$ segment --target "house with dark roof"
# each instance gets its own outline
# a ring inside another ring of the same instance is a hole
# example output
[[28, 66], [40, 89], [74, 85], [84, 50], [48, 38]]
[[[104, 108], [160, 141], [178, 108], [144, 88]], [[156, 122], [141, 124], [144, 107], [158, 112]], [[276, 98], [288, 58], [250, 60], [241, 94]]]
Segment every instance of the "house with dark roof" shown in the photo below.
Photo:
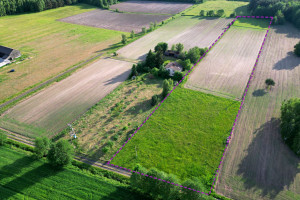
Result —
[[0, 58], [4, 60], [9, 60], [11, 61], [18, 57], [22, 56], [21, 55], [20, 51], [6, 47], [0, 45]]

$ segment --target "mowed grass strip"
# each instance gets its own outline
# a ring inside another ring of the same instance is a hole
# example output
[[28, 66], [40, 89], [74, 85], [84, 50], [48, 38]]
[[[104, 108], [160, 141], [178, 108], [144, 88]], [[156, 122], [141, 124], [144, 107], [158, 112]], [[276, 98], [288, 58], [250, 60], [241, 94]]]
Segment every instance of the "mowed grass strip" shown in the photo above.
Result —
[[117, 199], [115, 200], [124, 199], [141, 199], [142, 197], [129, 190], [128, 186], [113, 180], [98, 176], [94, 176], [71, 167], [56, 171], [52, 169], [49, 165], [42, 161], [38, 161], [27, 155], [23, 152], [19, 152], [5, 147], [0, 147], [0, 198], [3, 199]]
[[[32, 13], [0, 17], [0, 44], [6, 46], [20, 50], [23, 55], [27, 55], [29, 59], [4, 67], [0, 69], [0, 103], [1, 103], [32, 86], [42, 82], [54, 76], [80, 62], [96, 55], [102, 50], [108, 48], [113, 44], [118, 43], [121, 39], [122, 32], [71, 24], [57, 21], [59, 19], [93, 10], [97, 7], [90, 6], [85, 4], [79, 4], [72, 6], [68, 6], [49, 10], [38, 13]], [[15, 73], [6, 73], [11, 69], [15, 69]]]
[[182, 88], [177, 88], [166, 100], [144, 125], [116, 156], [111, 163], [113, 164], [131, 169], [138, 163], [148, 168], [155, 167], [165, 172], [174, 174], [183, 180], [192, 177], [199, 177], [207, 185], [211, 184], [214, 172], [218, 166], [225, 147], [225, 142], [230, 132], [240, 104], [240, 102], [210, 95]]
[[233, 13], [235, 12], [238, 15], [249, 15], [249, 13], [247, 9], [249, 2], [233, 1], [207, 1], [201, 4], [200, 4], [192, 9], [191, 9], [184, 14], [189, 15], [199, 15], [200, 11], [203, 10], [206, 12], [210, 10], [214, 10], [216, 14], [217, 10], [223, 9], [225, 12], [225, 16], [228, 17]]

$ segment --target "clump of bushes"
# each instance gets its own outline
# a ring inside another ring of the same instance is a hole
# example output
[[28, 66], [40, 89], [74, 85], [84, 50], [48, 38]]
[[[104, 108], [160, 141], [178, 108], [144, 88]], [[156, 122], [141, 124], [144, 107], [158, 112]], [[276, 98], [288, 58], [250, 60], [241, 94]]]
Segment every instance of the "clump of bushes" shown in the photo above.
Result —
[[59, 168], [64, 166], [70, 164], [73, 159], [74, 153], [74, 149], [72, 145], [66, 140], [65, 140], [62, 139], [57, 142], [58, 143], [52, 144], [47, 156], [48, 160], [53, 167]]
[[173, 87], [173, 80], [171, 79], [165, 79], [163, 82], [163, 90], [162, 95], [164, 99], [172, 89]]
[[300, 156], [300, 99], [298, 98], [294, 98], [283, 102], [281, 108], [281, 125], [280, 123], [281, 134], [284, 141], [292, 150], [294, 152], [299, 156]]
[[294, 51], [295, 55], [298, 55], [296, 56], [300, 57], [300, 40], [294, 47]]
[[51, 141], [46, 137], [42, 137], [44, 138], [36, 138], [35, 141], [35, 146], [34, 151], [37, 158], [39, 159], [43, 157], [48, 155], [49, 149], [50, 151]]
[[156, 95], [152, 96], [152, 98], [151, 105], [154, 106], [158, 104], [159, 100], [159, 96], [157, 95]]

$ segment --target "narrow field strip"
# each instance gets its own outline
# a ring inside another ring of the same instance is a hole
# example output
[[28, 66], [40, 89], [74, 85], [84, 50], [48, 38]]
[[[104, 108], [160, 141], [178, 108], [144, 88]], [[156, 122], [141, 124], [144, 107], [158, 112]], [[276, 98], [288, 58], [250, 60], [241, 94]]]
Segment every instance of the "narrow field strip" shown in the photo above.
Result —
[[238, 18], [249, 18], [252, 16], [237, 16], [224, 31], [215, 41], [209, 48], [206, 52], [183, 78], [170, 92], [164, 99], [147, 118], [137, 129], [131, 136], [108, 162], [107, 164], [115, 167], [123, 169], [132, 173], [137, 173], [141, 175], [145, 176], [165, 182], [187, 189], [207, 195], [210, 195], [214, 187], [218, 173], [222, 163], [223, 159], [224, 156], [230, 142], [231, 136], [237, 121], [240, 112], [243, 106], [245, 98], [245, 94], [246, 95], [254, 73], [256, 65], [257, 65], [259, 58], [261, 52], [270, 28], [273, 18], [273, 17], [255, 17], [258, 18], [265, 18], [269, 19], [270, 18], [270, 23], [263, 42], [260, 49], [256, 62], [253, 69], [246, 87], [240, 107], [234, 123], [230, 133], [229, 140], [227, 144], [222, 157], [218, 168], [216, 171], [214, 180], [211, 187], [210, 191], [207, 193], [183, 186], [175, 183], [171, 183], [167, 181], [159, 179], [155, 177], [148, 176], [147, 174], [140, 174], [140, 173], [127, 168], [126, 168], [112, 164], [111, 163], [114, 158], [131, 139], [137, 132], [146, 122], [151, 116], [166, 99], [174, 90], [184, 79], [193, 69], [205, 56], [211, 49], [220, 39], [224, 34]]

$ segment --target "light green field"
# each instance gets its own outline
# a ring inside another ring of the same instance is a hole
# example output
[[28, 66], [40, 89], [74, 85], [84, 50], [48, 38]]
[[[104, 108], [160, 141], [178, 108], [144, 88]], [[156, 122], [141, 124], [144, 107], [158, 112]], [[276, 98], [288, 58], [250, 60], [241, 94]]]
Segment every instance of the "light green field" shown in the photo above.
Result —
[[248, 2], [232, 1], [207, 1], [191, 9], [184, 14], [189, 15], [199, 15], [200, 11], [203, 10], [205, 11], [214, 10], [216, 14], [217, 10], [223, 9], [225, 12], [225, 16], [223, 17], [229, 17], [230, 15], [231, 14], [235, 12], [238, 15], [249, 15], [249, 13], [247, 10], [247, 5], [249, 4]]
[[[84, 4], [76, 4], [78, 5], [62, 7], [41, 12], [0, 17], [0, 44], [6, 46], [20, 50], [23, 55], [27, 55], [29, 59], [4, 67], [0, 69], [0, 103], [32, 86], [52, 77], [80, 62], [98, 54], [102, 50], [110, 47], [110, 45], [120, 42], [122, 32], [102, 29], [66, 23], [56, 20], [78, 14], [94, 10], [96, 7], [91, 6]], [[15, 69], [15, 73], [6, 73], [11, 69]]]
[[85, 199], [109, 199], [116, 200], [125, 199], [123, 200], [132, 199], [143, 199], [143, 197], [130, 190], [127, 185], [104, 177], [96, 176], [86, 173], [84, 173], [80, 170], [69, 167], [59, 171], [52, 170], [50, 166], [43, 161], [38, 161], [27, 155], [23, 152], [21, 152], [4, 147], [0, 147], [0, 199], [26, 199], [30, 200], [37, 199]]
[[195, 176], [200, 178], [207, 186], [211, 184], [214, 172], [218, 166], [225, 147], [225, 142], [230, 132], [240, 104], [240, 102], [214, 96], [183, 88], [177, 88], [150, 118], [145, 124], [117, 155], [111, 163], [131, 169], [138, 163], [147, 168], [155, 167], [165, 172], [174, 174], [182, 180]]
[[270, 19], [261, 19], [243, 18], [239, 18], [234, 22], [233, 26], [238, 27], [236, 28], [252, 29], [263, 30], [267, 30], [270, 22]]

